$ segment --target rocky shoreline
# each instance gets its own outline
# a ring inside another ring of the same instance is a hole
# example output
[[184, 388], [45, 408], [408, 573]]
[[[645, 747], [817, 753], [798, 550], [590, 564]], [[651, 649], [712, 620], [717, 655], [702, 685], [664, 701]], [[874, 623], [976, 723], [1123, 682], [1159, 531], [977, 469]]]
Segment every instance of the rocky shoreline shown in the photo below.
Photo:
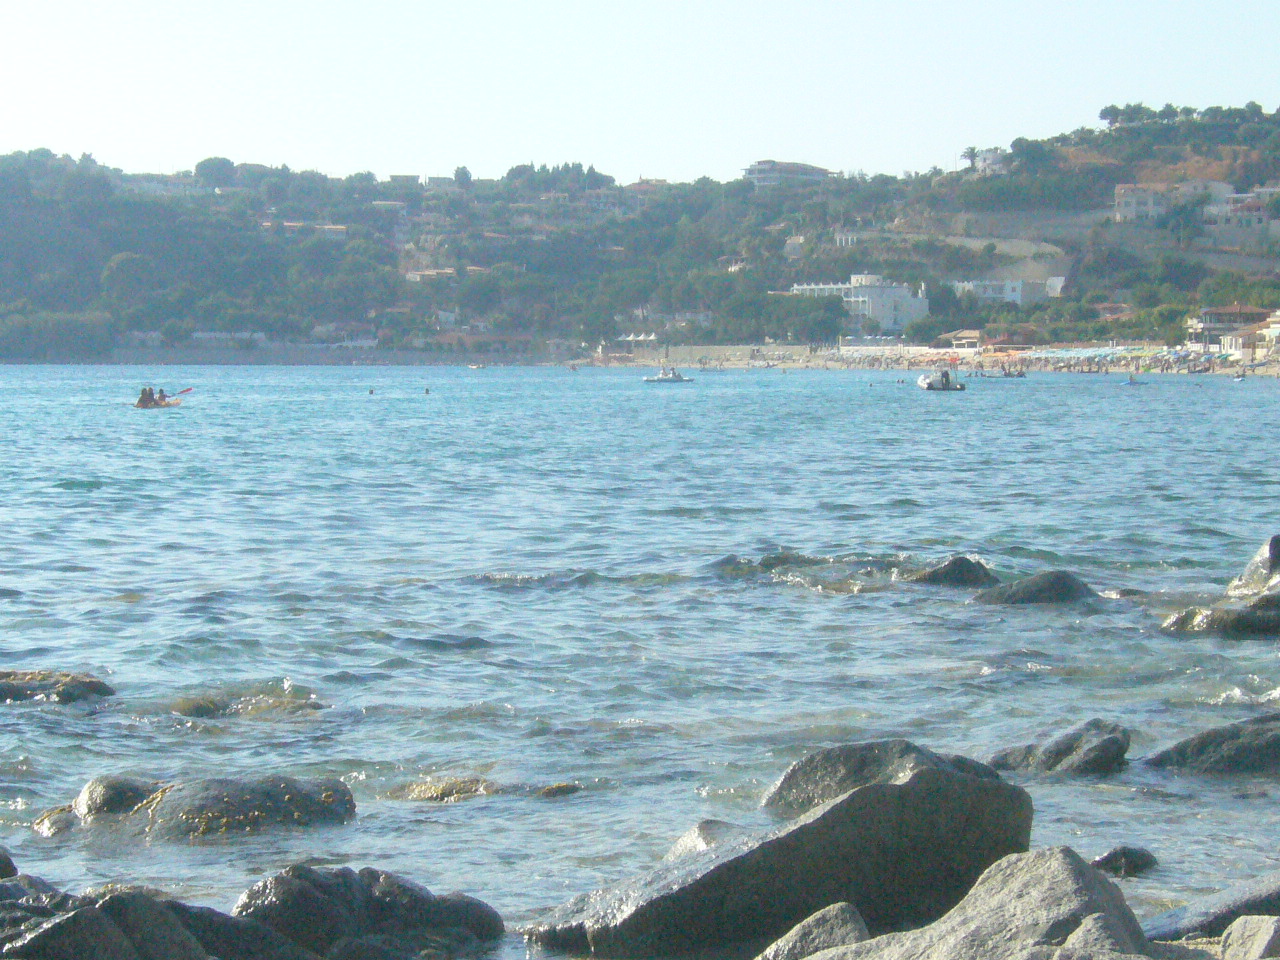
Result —
[[[1089, 864], [1070, 848], [1029, 849], [1034, 810], [1029, 792], [1000, 774], [1015, 770], [1021, 778], [1111, 777], [1138, 762], [1157, 775], [1211, 777], [1280, 773], [1280, 712], [1199, 732], [1148, 756], [1130, 760], [1131, 731], [1097, 717], [1039, 743], [1009, 746], [982, 760], [936, 752], [902, 739], [847, 744], [818, 751], [792, 765], [761, 799], [778, 824], [759, 834], [716, 820], [696, 824], [653, 871], [613, 887], [580, 896], [548, 912], [521, 931], [532, 949], [558, 954], [617, 958], [700, 957], [843, 960], [915, 958], [1224, 958], [1228, 960], [1280, 956], [1280, 872], [1181, 906], [1139, 923], [1112, 877], [1134, 876], [1155, 867], [1155, 856], [1142, 848], [1118, 847]], [[74, 895], [18, 871], [8, 856], [0, 858], [0, 957], [54, 960], [88, 957], [111, 960], [406, 960], [412, 957], [477, 957], [493, 952], [507, 928], [488, 904], [463, 894], [435, 895], [409, 880], [377, 869], [291, 867], [247, 889], [229, 913], [181, 903], [159, 892], [126, 885]], [[108, 775], [91, 779], [73, 800], [36, 818], [33, 829], [52, 838], [73, 830], [108, 830], [169, 843], [349, 822], [356, 802], [341, 780], [266, 776], [161, 783]], [[1280, 637], [1280, 535], [1269, 539], [1216, 603], [1170, 615], [1162, 626], [1173, 634], [1204, 632], [1235, 640]], [[1140, 600], [1142, 596], [1104, 597], [1067, 571], [1049, 571], [1001, 584], [980, 560], [959, 556], [901, 578], [925, 589], [976, 589], [972, 602], [992, 604], [1088, 604]], [[115, 693], [93, 677], [43, 671], [0, 671], [5, 700], [37, 699], [60, 704]], [[777, 564], [731, 557], [720, 563], [725, 576], [751, 576]]]

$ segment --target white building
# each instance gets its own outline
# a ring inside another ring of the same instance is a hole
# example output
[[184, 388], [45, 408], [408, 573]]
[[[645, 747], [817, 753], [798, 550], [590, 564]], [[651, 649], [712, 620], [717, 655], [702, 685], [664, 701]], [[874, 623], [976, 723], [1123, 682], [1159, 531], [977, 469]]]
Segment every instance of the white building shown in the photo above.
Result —
[[1115, 222], [1139, 222], [1156, 219], [1169, 212], [1171, 187], [1164, 184], [1117, 184], [1114, 189], [1114, 203], [1113, 218]]
[[817, 297], [839, 296], [852, 317], [875, 321], [884, 333], [899, 333], [910, 323], [928, 316], [929, 304], [922, 283], [917, 289], [903, 283], [893, 283], [878, 275], [852, 275], [847, 283], [822, 283], [794, 284], [790, 291], [792, 295]]
[[977, 280], [952, 282], [951, 286], [958, 296], [968, 293], [985, 302], [1006, 302], [1022, 307], [1042, 302], [1051, 297], [1060, 296], [1064, 278], [1054, 277], [1043, 280], [1016, 279], [1008, 280]]

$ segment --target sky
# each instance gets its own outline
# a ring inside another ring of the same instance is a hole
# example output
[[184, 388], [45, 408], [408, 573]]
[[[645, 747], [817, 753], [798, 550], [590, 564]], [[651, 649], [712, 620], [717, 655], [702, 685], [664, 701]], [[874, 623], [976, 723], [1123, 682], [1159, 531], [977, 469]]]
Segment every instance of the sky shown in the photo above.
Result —
[[1280, 109], [1280, 70], [1274, 65], [1280, 6], [1276, 0], [1166, 0], [938, 2], [934, 0], [594, 0], [478, 0], [444, 3], [433, 0], [264, 0], [193, 4], [180, 0], [0, 0], [0, 153], [45, 148], [136, 173], [175, 173], [211, 156], [342, 176], [362, 172], [448, 176], [461, 165], [480, 178], [499, 177], [515, 164], [582, 162], [627, 183], [640, 178], [733, 180], [755, 159], [798, 160], [842, 172], [890, 173], [962, 166], [961, 152], [1100, 125], [1098, 110], [1110, 103], [1240, 106], [1253, 99], [1270, 112]]

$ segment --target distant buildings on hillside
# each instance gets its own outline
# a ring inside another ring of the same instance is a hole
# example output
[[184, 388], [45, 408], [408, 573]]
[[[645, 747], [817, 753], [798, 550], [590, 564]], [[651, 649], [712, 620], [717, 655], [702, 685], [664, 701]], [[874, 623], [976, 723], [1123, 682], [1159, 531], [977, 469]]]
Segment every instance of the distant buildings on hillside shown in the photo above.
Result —
[[874, 321], [883, 333], [901, 333], [907, 325], [928, 315], [929, 303], [922, 284], [916, 288], [904, 283], [892, 283], [880, 275], [855, 274], [845, 283], [795, 283], [790, 290], [791, 295], [817, 297], [840, 296], [851, 318]]
[[751, 182], [756, 189], [821, 182], [833, 176], [832, 172], [819, 167], [797, 162], [781, 162], [773, 160], [762, 160], [754, 163], [744, 171], [745, 178]]
[[1248, 250], [1259, 250], [1274, 242], [1280, 242], [1280, 219], [1270, 216], [1269, 205], [1280, 193], [1280, 185], [1271, 184], [1246, 193], [1236, 193], [1231, 184], [1219, 181], [1196, 179], [1177, 183], [1118, 184], [1114, 189], [1113, 220], [1118, 223], [1142, 224], [1157, 221], [1182, 207], [1200, 204], [1199, 224], [1207, 245]]

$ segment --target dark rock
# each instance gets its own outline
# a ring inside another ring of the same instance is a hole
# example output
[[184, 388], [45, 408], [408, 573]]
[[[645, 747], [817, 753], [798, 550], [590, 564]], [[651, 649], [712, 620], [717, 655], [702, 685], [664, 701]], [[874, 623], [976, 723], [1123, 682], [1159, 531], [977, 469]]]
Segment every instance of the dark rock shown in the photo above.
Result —
[[18, 871], [13, 861], [9, 852], [3, 848], [0, 848], [0, 879], [6, 879], [14, 877], [18, 875]]
[[1169, 768], [1203, 774], [1280, 773], [1280, 713], [1271, 713], [1237, 723], [1211, 729], [1181, 741], [1147, 758], [1146, 763], [1157, 768]]
[[1105, 957], [1146, 954], [1149, 949], [1142, 932], [1118, 888], [1066, 847], [1005, 857], [986, 870], [961, 902], [946, 916], [923, 928], [893, 933], [857, 944], [823, 952], [823, 960], [1031, 960], [1099, 960]]
[[1250, 561], [1241, 575], [1231, 582], [1226, 590], [1229, 597], [1252, 597], [1280, 589], [1280, 535], [1273, 535], [1262, 546]]
[[1099, 594], [1073, 574], [1065, 571], [1049, 571], [980, 591], [973, 599], [977, 602], [1008, 605], [1066, 603], [1099, 598]]
[[64, 703], [74, 702], [93, 696], [111, 696], [116, 692], [111, 686], [91, 676], [44, 670], [26, 671], [0, 670], [0, 702], [32, 700], [48, 700]]
[[743, 828], [737, 825], [714, 819], [703, 819], [679, 837], [663, 857], [664, 861], [674, 860], [695, 853], [700, 853], [728, 840], [741, 836], [745, 832]]
[[298, 865], [257, 883], [242, 895], [233, 909], [234, 916], [259, 922], [306, 948], [325, 955], [340, 943], [349, 954], [355, 942], [374, 937], [370, 948], [384, 949], [391, 940], [413, 947], [405, 953], [417, 953], [425, 946], [440, 948], [453, 955], [478, 952], [480, 942], [501, 937], [505, 927], [495, 910], [478, 900], [458, 893], [437, 897], [424, 888], [395, 875], [370, 868], [356, 872], [348, 868], [324, 870]]
[[176, 918], [166, 905], [142, 893], [124, 892], [110, 895], [98, 902], [97, 906], [129, 939], [142, 960], [208, 960], [208, 955], [199, 942]]
[[1127, 877], [1140, 875], [1158, 866], [1157, 858], [1146, 848], [1120, 845], [1091, 861], [1091, 866], [1106, 873], [1120, 877]]
[[0, 903], [16, 903], [47, 910], [49, 915], [68, 912], [92, 904], [89, 900], [66, 893], [41, 878], [23, 874], [18, 875], [0, 882]]
[[829, 906], [809, 917], [763, 951], [756, 960], [802, 960], [821, 950], [855, 944], [868, 939], [869, 935], [865, 922], [852, 904], [841, 902]]
[[537, 791], [536, 795], [541, 798], [546, 799], [552, 799], [572, 795], [582, 790], [581, 784], [565, 782], [550, 785], [543, 787]]
[[174, 902], [167, 907], [208, 953], [223, 960], [317, 960], [316, 954], [306, 950], [269, 927], [250, 919], [229, 916], [211, 908], [195, 906]]
[[988, 766], [958, 755], [940, 755], [902, 739], [893, 739], [843, 745], [818, 751], [793, 764], [765, 795], [761, 805], [790, 813], [801, 813], [856, 788], [870, 784], [900, 782], [914, 770], [929, 768], [1000, 782], [1000, 776]]
[[143, 960], [126, 935], [103, 913], [94, 906], [85, 906], [68, 913], [58, 915], [21, 937], [5, 945], [2, 955], [30, 960], [70, 960], [74, 958], [92, 958], [96, 960]]
[[1210, 608], [1192, 607], [1170, 616], [1162, 624], [1162, 629], [1172, 633], [1212, 633], [1230, 639], [1272, 638], [1280, 635], [1280, 610], [1276, 606], [1276, 598], [1269, 595], [1257, 599], [1247, 606]]
[[903, 577], [903, 581], [955, 587], [989, 587], [998, 584], [999, 580], [984, 563], [966, 556], [955, 556], [941, 563]]
[[105, 814], [118, 814], [130, 812], [154, 793], [159, 785], [155, 782], [120, 776], [98, 776], [86, 783], [72, 804], [73, 812], [83, 820]]
[[1026, 849], [1033, 814], [1027, 793], [994, 777], [979, 777], [941, 766], [907, 766], [900, 782], [876, 782], [852, 790], [764, 836], [742, 838], [672, 862], [621, 886], [575, 898], [524, 932], [529, 940], [550, 948], [607, 957], [647, 957], [774, 940], [830, 903], [848, 901], [856, 907], [873, 933], [914, 927], [937, 919], [960, 900], [983, 869], [1004, 855]]
[[994, 755], [988, 762], [995, 770], [1025, 770], [1043, 772], [1053, 771], [1079, 775], [1103, 775], [1115, 773], [1123, 769], [1126, 763], [1125, 757], [1130, 743], [1130, 733], [1124, 727], [1095, 718], [1042, 745], [1032, 745], [1004, 750]]
[[355, 803], [349, 788], [337, 778], [302, 780], [283, 775], [252, 780], [215, 778], [175, 784], [158, 790], [138, 810], [147, 816], [149, 835], [163, 839], [193, 839], [217, 835], [253, 833], [272, 827], [303, 827], [320, 824], [341, 824], [355, 817]]
[[1218, 937], [1239, 917], [1251, 915], [1280, 916], [1280, 871], [1263, 875], [1246, 883], [1209, 896], [1197, 899], [1148, 919], [1142, 925], [1145, 935], [1152, 940], [1177, 940], [1192, 936]]

